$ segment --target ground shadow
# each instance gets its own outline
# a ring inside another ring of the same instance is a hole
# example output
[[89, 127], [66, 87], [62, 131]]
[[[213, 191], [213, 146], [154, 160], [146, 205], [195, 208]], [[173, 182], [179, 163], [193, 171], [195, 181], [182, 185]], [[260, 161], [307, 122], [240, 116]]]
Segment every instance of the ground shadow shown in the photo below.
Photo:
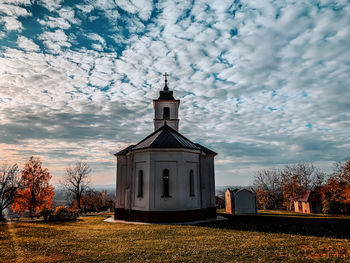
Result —
[[219, 221], [207, 223], [197, 224], [200, 226], [225, 229], [230, 229], [248, 231], [266, 232], [273, 233], [281, 233], [298, 235], [302, 235], [324, 237], [328, 237], [346, 239], [350, 238], [350, 219], [342, 218], [303, 217], [288, 217], [276, 214], [270, 215], [235, 215], [217, 214], [228, 218], [228, 220]]

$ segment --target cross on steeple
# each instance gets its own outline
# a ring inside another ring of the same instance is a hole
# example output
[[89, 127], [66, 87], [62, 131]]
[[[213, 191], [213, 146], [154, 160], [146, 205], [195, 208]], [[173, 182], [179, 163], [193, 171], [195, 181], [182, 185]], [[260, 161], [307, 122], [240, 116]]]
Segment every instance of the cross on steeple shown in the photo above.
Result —
[[169, 90], [167, 84], [167, 77], [169, 76], [166, 71], [163, 75], [165, 79], [165, 83], [164, 90], [167, 91]]

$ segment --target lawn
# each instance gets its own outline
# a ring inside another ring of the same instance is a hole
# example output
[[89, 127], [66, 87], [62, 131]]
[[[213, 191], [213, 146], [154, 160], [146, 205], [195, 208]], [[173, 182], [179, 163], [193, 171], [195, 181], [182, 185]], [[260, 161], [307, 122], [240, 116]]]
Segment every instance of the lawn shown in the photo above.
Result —
[[107, 217], [99, 216], [81, 217], [78, 221], [69, 223], [17, 222], [0, 224], [0, 262], [169, 262], [226, 262], [289, 261], [300, 262], [314, 260], [327, 262], [332, 261], [350, 261], [350, 247], [349, 236], [350, 218], [334, 217], [330, 218], [280, 215], [271, 213], [262, 213], [257, 216], [235, 216], [226, 221], [192, 226], [168, 225], [141, 225], [110, 223], [102, 221]]

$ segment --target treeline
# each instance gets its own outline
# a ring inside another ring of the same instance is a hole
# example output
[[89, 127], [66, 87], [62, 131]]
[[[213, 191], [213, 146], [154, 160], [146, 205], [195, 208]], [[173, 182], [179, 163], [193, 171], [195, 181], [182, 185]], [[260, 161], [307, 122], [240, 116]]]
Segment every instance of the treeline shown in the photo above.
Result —
[[5, 220], [4, 213], [5, 209], [10, 209], [19, 216], [28, 214], [30, 218], [41, 216], [45, 218], [55, 218], [59, 219], [59, 215], [63, 215], [63, 218], [67, 217], [67, 214], [72, 215], [72, 218], [76, 218], [76, 213], [89, 212], [98, 212], [114, 208], [114, 196], [104, 191], [99, 192], [94, 190], [89, 187], [90, 183], [89, 176], [91, 169], [88, 164], [80, 161], [74, 165], [66, 168], [66, 172], [60, 183], [63, 188], [70, 203], [70, 210], [64, 209], [60, 207], [54, 211], [53, 207], [54, 187], [50, 184], [51, 176], [47, 168], [42, 167], [41, 159], [32, 156], [26, 163], [22, 171], [17, 164], [10, 165], [4, 164], [0, 169], [0, 221]]
[[336, 164], [333, 173], [328, 175], [313, 165], [308, 163], [302, 163], [291, 165], [287, 165], [281, 169], [268, 169], [258, 171], [254, 178], [253, 184], [257, 194], [257, 200], [259, 209], [266, 209], [279, 210], [281, 209], [292, 210], [293, 206], [293, 200], [303, 195], [308, 191], [312, 191], [315, 195], [319, 197], [322, 207], [322, 212], [327, 213], [346, 214], [350, 214], [350, 159]]

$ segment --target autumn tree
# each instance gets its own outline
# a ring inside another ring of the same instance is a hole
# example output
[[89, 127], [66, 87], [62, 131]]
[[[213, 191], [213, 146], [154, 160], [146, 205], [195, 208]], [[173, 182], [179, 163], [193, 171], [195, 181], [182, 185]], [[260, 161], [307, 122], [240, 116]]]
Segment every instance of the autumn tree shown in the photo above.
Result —
[[305, 194], [307, 190], [319, 191], [323, 184], [325, 180], [326, 175], [321, 171], [319, 169], [315, 168], [313, 164], [305, 163], [300, 163], [292, 165], [288, 165], [281, 171], [282, 183], [282, 188], [284, 199], [284, 206], [291, 210], [292, 204], [292, 200], [298, 196]]
[[67, 168], [66, 169], [66, 173], [62, 180], [61, 181], [62, 186], [65, 188], [69, 196], [75, 201], [76, 201], [78, 209], [81, 211], [81, 201], [83, 194], [87, 191], [89, 184], [89, 175], [91, 171], [90, 167], [87, 163], [79, 161], [74, 165]]
[[327, 183], [321, 188], [322, 204], [323, 212], [328, 213], [335, 213], [339, 214], [350, 213], [350, 158], [344, 162], [337, 163], [333, 173], [327, 181]]
[[4, 219], [3, 213], [6, 208], [10, 207], [13, 203], [15, 196], [15, 194], [20, 185], [19, 169], [17, 164], [10, 166], [6, 164], [4, 164], [0, 170], [0, 221], [3, 221]]
[[22, 171], [21, 180], [21, 188], [16, 190], [16, 194], [12, 208], [16, 212], [22, 214], [27, 210], [29, 210], [29, 215], [31, 219], [43, 209], [51, 209], [54, 192], [54, 187], [50, 183], [51, 176], [47, 168], [42, 168], [42, 163], [39, 158], [34, 158], [32, 155]]
[[[113, 200], [114, 198], [108, 194], [109, 193], [105, 190], [101, 191], [97, 191], [92, 189], [89, 189], [82, 195], [81, 200], [81, 206], [84, 207], [84, 211], [93, 212], [98, 212], [106, 210], [113, 207]], [[72, 205], [75, 208], [77, 208], [77, 203], [75, 200]]]
[[255, 175], [253, 183], [257, 196], [258, 207], [262, 209], [278, 209], [284, 206], [289, 209], [291, 209], [293, 199], [298, 196], [303, 194], [308, 190], [310, 190], [318, 192], [321, 188], [325, 180], [326, 175], [321, 171], [313, 166], [312, 164], [304, 163], [298, 163], [300, 164], [287, 165], [281, 170], [273, 169], [261, 170]]
[[274, 210], [278, 209], [282, 206], [283, 200], [282, 190], [281, 186], [282, 182], [280, 171], [273, 169], [266, 169], [258, 171], [254, 178], [253, 185], [256, 191], [258, 207], [261, 209], [274, 209]]

